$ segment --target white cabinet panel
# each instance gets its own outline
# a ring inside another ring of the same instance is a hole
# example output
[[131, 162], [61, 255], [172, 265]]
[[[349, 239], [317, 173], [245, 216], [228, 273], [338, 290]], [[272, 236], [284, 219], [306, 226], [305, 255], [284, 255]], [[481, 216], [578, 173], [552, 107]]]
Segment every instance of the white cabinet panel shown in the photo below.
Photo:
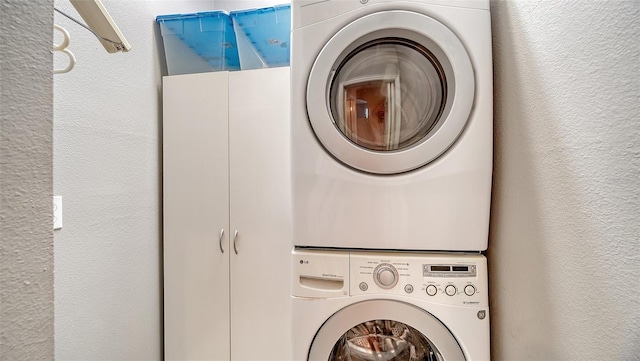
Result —
[[290, 225], [289, 118], [289, 68], [272, 68], [230, 73], [229, 83], [230, 171], [230, 219], [232, 232], [239, 231], [236, 243], [238, 254], [231, 254], [231, 354], [233, 360], [290, 360], [290, 286], [289, 282], [291, 242]]
[[[165, 359], [200, 360], [290, 360], [290, 309], [289, 260], [291, 248], [289, 112], [289, 67], [235, 72], [221, 72], [164, 77], [164, 232], [165, 282]], [[218, 237], [224, 228], [222, 241], [222, 254]]]
[[[229, 360], [229, 347], [220, 347], [229, 344], [229, 282], [228, 151], [228, 73], [207, 73], [203, 74], [165, 77], [163, 87], [163, 174], [164, 276], [165, 360]], [[219, 237], [221, 230], [225, 230], [221, 245]]]

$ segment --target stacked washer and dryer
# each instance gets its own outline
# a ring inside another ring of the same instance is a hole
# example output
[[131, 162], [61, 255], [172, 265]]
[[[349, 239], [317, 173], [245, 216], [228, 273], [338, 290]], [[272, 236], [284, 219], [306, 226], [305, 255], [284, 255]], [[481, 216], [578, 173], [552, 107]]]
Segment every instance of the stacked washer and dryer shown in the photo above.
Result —
[[291, 45], [292, 113], [292, 185], [294, 249], [292, 255], [293, 356], [294, 360], [439, 360], [486, 360], [490, 358], [487, 264], [481, 252], [487, 249], [492, 169], [492, 66], [489, 0], [293, 0]]

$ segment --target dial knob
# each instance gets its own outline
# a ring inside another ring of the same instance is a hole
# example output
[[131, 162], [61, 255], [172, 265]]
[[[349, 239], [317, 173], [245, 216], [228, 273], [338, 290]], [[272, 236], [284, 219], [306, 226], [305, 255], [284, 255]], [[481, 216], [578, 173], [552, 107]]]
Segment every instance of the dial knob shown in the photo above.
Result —
[[456, 294], [457, 290], [455, 286], [453, 285], [447, 285], [445, 289], [445, 293], [449, 296], [454, 296]]
[[466, 287], [465, 285], [464, 291], [466, 295], [471, 296], [475, 294], [476, 290], [476, 288], [472, 285], [467, 285]]
[[379, 272], [377, 276], [380, 283], [385, 286], [389, 286], [393, 284], [395, 280], [395, 274], [389, 269], [384, 269]]
[[436, 295], [437, 291], [437, 289], [435, 285], [428, 285], [426, 288], [426, 292], [429, 296], [433, 296]]
[[384, 263], [377, 266], [374, 271], [374, 280], [378, 286], [384, 289], [391, 289], [397, 284], [398, 280], [398, 274], [396, 269], [392, 265]]

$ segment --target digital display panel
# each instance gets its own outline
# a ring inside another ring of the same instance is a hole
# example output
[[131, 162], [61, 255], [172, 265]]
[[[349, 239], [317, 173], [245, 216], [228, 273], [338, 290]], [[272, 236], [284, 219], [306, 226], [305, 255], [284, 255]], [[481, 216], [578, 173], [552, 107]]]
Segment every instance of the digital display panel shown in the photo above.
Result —
[[430, 268], [432, 272], [435, 271], [451, 271], [450, 266], [434, 265], [433, 264]]
[[423, 277], [449, 277], [447, 278], [457, 277], [461, 278], [468, 277], [476, 277], [476, 265], [469, 265], [451, 264], [447, 265], [441, 264], [431, 265], [427, 264], [423, 264]]
[[456, 271], [464, 272], [468, 272], [469, 271], [469, 267], [467, 266], [452, 266], [452, 270], [455, 272]]

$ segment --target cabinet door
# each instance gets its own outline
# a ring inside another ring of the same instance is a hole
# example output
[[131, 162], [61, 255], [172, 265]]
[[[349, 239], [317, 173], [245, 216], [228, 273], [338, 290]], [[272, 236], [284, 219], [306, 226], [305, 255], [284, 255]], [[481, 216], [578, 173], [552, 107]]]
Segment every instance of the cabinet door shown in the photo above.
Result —
[[290, 360], [290, 286], [289, 277], [291, 244], [290, 215], [289, 68], [271, 68], [230, 73], [229, 87], [230, 167], [230, 204], [231, 232], [239, 231], [235, 244], [238, 253], [231, 253], [231, 360]]
[[[163, 87], [163, 155], [164, 293], [165, 360], [229, 360], [229, 278], [228, 157], [228, 72], [165, 77]], [[223, 229], [224, 233], [221, 241], [220, 234]]]

